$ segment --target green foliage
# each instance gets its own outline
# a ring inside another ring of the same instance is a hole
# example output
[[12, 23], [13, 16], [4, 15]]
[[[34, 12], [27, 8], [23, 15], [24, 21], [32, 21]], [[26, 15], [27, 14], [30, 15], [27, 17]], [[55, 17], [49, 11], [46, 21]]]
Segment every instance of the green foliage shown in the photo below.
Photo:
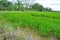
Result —
[[31, 8], [34, 10], [38, 11], [42, 11], [43, 7], [43, 6], [38, 3], [36, 3], [32, 5], [31, 4]]
[[[28, 4], [22, 3], [22, 1], [17, 0], [17, 3], [14, 3], [7, 0], [1, 0], [0, 3], [0, 11], [52, 11], [52, 9], [50, 8], [44, 8], [43, 5], [42, 5], [38, 3], [36, 3], [29, 5], [29, 2]], [[25, 6], [27, 7], [24, 7]]]
[[2, 0], [1, 2], [0, 0], [0, 10], [3, 11], [7, 10], [11, 11], [12, 9], [12, 2], [6, 0]]
[[46, 7], [48, 8], [44, 8], [43, 11], [51, 12], [52, 10], [53, 9]]
[[[28, 12], [16, 12], [18, 11], [14, 12], [16, 11], [10, 12], [9, 11], [3, 12], [3, 10], [0, 14], [0, 21], [1, 19], [4, 20], [8, 20], [8, 21], [12, 23], [10, 24], [12, 24], [14, 28], [17, 28], [18, 26], [26, 28], [28, 27], [34, 30], [37, 30], [39, 34], [46, 36], [51, 35], [53, 35], [57, 37], [60, 37], [60, 12], [34, 12], [36, 11]], [[14, 26], [15, 26], [16, 27], [14, 27]]]

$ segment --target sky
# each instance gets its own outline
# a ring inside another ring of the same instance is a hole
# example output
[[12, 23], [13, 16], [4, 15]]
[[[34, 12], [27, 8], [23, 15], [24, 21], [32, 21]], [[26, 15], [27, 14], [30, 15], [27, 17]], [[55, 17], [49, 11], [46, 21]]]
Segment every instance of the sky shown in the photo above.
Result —
[[[56, 11], [60, 11], [60, 0], [36, 0], [35, 2], [42, 4], [44, 7], [49, 7]], [[8, 0], [11, 1], [16, 2], [16, 0]]]

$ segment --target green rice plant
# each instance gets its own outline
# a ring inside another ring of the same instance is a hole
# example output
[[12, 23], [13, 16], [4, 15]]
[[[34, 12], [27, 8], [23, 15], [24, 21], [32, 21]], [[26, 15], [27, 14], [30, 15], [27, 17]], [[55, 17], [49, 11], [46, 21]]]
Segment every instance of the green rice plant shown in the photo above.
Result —
[[60, 37], [60, 12], [40, 12], [30, 11], [32, 12], [26, 11], [27, 12], [23, 11], [18, 12], [20, 11], [7, 11], [3, 12], [3, 10], [0, 15], [0, 20], [6, 20], [10, 22], [11, 22], [11, 23], [15, 29], [16, 28], [19, 26], [20, 27], [27, 28], [27, 25], [30, 29], [35, 30], [37, 30], [39, 34], [44, 36], [53, 35], [57, 37]]

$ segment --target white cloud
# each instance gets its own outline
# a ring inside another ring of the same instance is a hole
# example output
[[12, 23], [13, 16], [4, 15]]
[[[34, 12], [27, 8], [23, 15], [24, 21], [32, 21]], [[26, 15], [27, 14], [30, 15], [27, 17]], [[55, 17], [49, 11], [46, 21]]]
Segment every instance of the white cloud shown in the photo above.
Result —
[[16, 2], [18, 0], [7, 0], [9, 1]]
[[11, 1], [13, 0], [9, 0], [7, 1]]
[[41, 4], [45, 7], [49, 7], [53, 9], [53, 10], [57, 10], [60, 11], [60, 0], [37, 0], [35, 1]]

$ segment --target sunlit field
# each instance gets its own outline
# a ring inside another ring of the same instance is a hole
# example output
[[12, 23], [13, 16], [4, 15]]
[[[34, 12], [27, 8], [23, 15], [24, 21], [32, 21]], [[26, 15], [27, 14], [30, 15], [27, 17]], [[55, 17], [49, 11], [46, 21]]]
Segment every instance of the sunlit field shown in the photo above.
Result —
[[[1, 11], [0, 14], [0, 21], [2, 21], [2, 20], [7, 23], [8, 23], [9, 21], [13, 28], [17, 29], [16, 28], [18, 27], [23, 28], [30, 28], [30, 29], [35, 31], [39, 34], [38, 35], [44, 36], [48, 36], [52, 35], [58, 38], [60, 38], [60, 12], [40, 12], [30, 11], [32, 12], [26, 11], [28, 12], [22, 11], [24, 12], [20, 11], [21, 12], [13, 11], [11, 12], [7, 11], [3, 11], [5, 12]], [[8, 30], [8, 28], [3, 27], [6, 29], [4, 30]], [[11, 27], [9, 26], [8, 26], [10, 30]], [[0, 24], [1, 26], [1, 22]]]

